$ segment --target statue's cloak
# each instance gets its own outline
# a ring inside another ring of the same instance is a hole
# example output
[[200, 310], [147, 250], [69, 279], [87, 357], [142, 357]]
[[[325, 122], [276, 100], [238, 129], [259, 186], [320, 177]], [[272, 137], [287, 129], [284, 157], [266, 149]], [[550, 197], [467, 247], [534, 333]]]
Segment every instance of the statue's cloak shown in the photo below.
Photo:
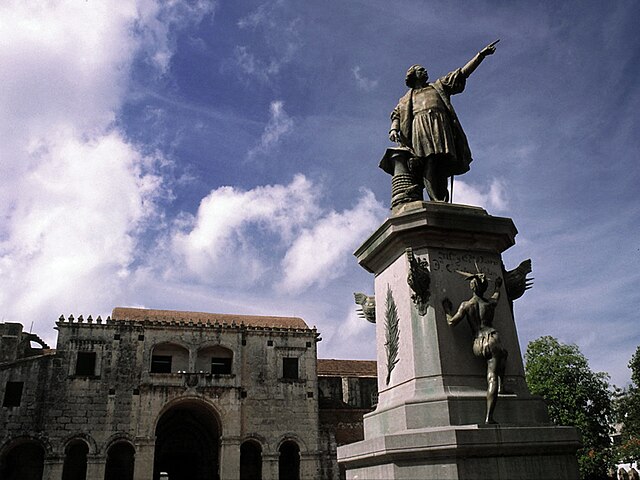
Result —
[[[448, 152], [447, 158], [441, 167], [447, 176], [463, 174], [469, 170], [472, 160], [471, 153], [466, 136], [461, 126], [450, 100], [450, 96], [462, 92], [466, 84], [466, 78], [460, 68], [429, 84], [437, 92], [448, 112], [448, 127], [452, 131], [455, 147], [455, 153]], [[413, 126], [413, 88], [400, 99], [391, 116], [393, 122], [400, 132], [404, 143], [408, 147], [413, 148], [412, 130]]]

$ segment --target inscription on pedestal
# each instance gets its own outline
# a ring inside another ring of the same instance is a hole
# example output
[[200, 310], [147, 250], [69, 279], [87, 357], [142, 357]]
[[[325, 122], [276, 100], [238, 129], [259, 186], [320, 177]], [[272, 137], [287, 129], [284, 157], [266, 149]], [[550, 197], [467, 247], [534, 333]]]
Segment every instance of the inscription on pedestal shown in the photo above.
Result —
[[443, 249], [435, 249], [429, 257], [431, 270], [433, 272], [441, 272], [456, 273], [457, 270], [475, 270], [476, 265], [487, 273], [497, 276], [501, 271], [501, 265], [497, 256], [493, 256], [481, 253], [459, 252], [453, 250]]

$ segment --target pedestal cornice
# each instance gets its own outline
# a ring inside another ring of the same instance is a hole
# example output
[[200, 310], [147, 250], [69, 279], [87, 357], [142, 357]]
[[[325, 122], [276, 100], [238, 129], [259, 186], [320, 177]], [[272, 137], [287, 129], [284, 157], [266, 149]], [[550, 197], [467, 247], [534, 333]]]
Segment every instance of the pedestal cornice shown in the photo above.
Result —
[[515, 244], [516, 227], [510, 218], [490, 216], [483, 208], [462, 205], [431, 202], [414, 202], [404, 205], [395, 212], [354, 252], [360, 265], [371, 273], [377, 274], [409, 247], [418, 248], [425, 246], [481, 251], [487, 251], [499, 254]]

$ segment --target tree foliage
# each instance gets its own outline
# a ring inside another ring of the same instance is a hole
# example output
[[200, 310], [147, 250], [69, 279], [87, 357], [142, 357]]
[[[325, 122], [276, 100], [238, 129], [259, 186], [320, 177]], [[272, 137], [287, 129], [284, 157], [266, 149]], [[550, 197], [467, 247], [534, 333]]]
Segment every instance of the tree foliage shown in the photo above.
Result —
[[576, 345], [567, 345], [550, 336], [545, 336], [529, 343], [525, 356], [526, 365], [525, 369], [527, 382], [532, 393], [543, 397], [547, 404], [551, 420], [558, 425], [574, 426], [580, 434], [583, 446], [578, 452], [578, 459], [581, 475], [583, 479], [605, 478], [611, 458], [610, 444], [611, 422], [613, 415], [612, 395], [609, 390], [608, 375], [601, 372], [593, 372], [590, 368], [587, 360]]
[[632, 384], [619, 393], [615, 403], [616, 413], [616, 419], [618, 423], [622, 424], [621, 435], [621, 441], [617, 451], [618, 459], [622, 462], [631, 462], [640, 459], [640, 348], [638, 346], [628, 365], [631, 370], [631, 374]]

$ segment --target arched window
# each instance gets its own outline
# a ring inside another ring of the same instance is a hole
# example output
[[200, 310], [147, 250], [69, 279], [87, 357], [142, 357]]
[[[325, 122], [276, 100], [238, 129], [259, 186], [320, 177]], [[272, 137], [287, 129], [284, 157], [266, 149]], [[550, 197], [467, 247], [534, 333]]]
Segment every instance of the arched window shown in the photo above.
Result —
[[87, 444], [81, 440], [75, 440], [68, 444], [65, 450], [65, 458], [63, 467], [62, 480], [86, 480], [87, 462], [87, 456], [89, 449]]
[[0, 478], [4, 480], [42, 480], [44, 465], [44, 451], [43, 447], [34, 441], [26, 441], [18, 444], [11, 448], [4, 454], [0, 460]]
[[231, 374], [232, 370], [233, 352], [230, 350], [221, 346], [215, 346], [199, 349], [196, 362], [196, 371], [217, 374]]
[[189, 367], [189, 352], [186, 348], [176, 344], [170, 343], [162, 343], [154, 347], [152, 353], [150, 372], [153, 373], [176, 373], [182, 371], [187, 371]]
[[279, 450], [279, 480], [300, 480], [300, 454], [298, 445], [293, 441], [288, 440], [282, 443]]
[[128, 442], [120, 441], [110, 446], [107, 452], [107, 457], [105, 473], [105, 480], [133, 480], [134, 470], [134, 461], [135, 452], [133, 447]]
[[262, 480], [262, 450], [260, 445], [254, 441], [246, 441], [241, 445], [240, 452], [240, 480]]

